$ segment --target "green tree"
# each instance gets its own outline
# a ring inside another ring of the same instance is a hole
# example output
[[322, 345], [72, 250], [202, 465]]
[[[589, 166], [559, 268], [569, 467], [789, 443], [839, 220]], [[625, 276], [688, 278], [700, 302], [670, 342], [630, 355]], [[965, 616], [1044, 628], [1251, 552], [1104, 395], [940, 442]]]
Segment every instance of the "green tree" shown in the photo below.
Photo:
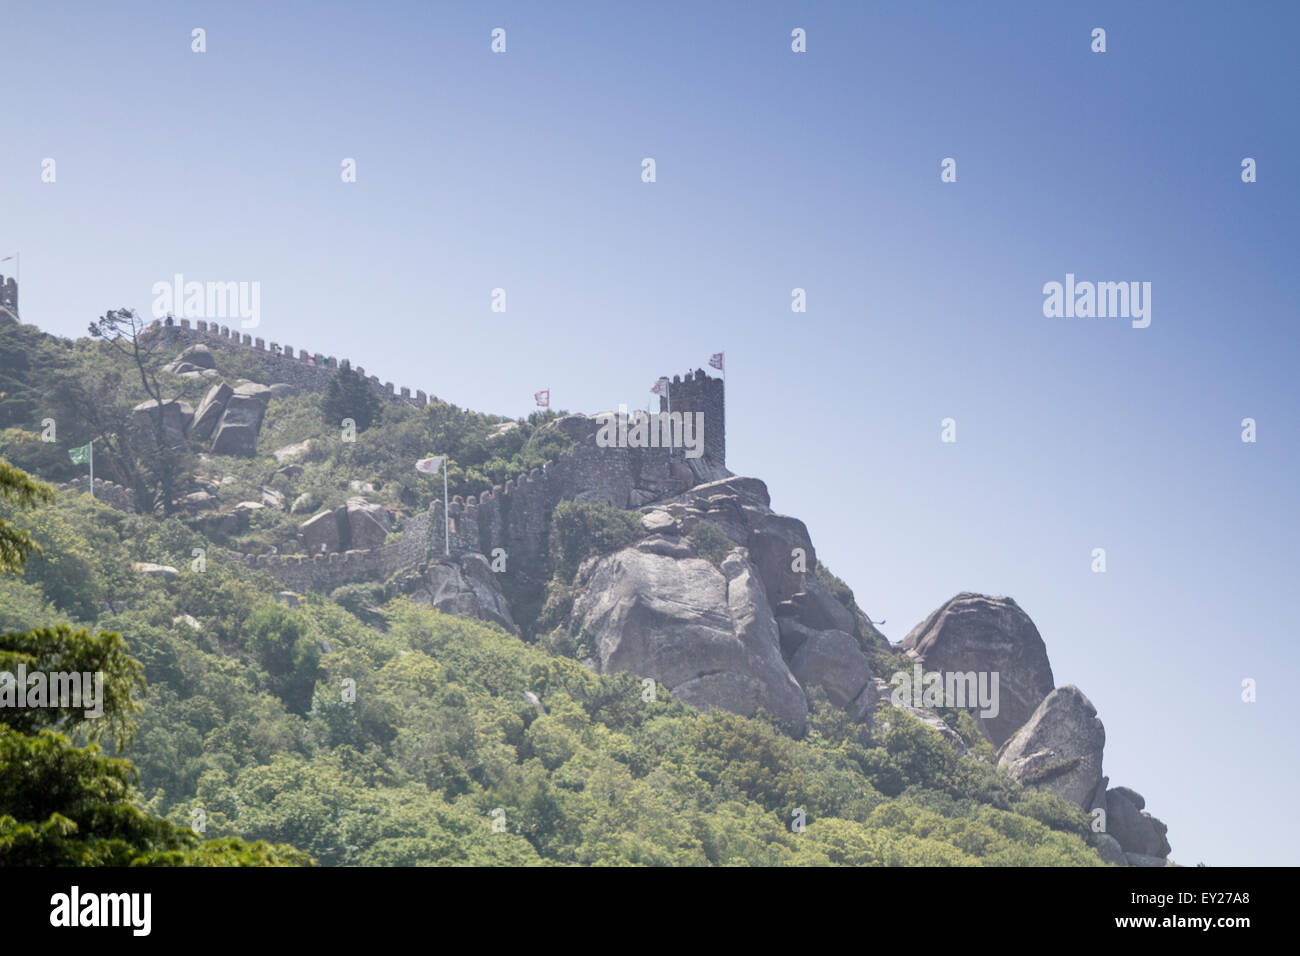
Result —
[[[35, 480], [25, 473], [0, 458], [0, 498], [24, 508], [53, 501], [54, 491], [50, 486]], [[21, 573], [22, 566], [33, 549], [39, 550], [30, 534], [0, 517], [0, 573]]]
[[[16, 694], [16, 671], [39, 677], [48, 682], [55, 673], [92, 674], [101, 695], [97, 701], [52, 699], [44, 706], [0, 706], [0, 866], [261, 865], [310, 863], [308, 856], [292, 848], [245, 844], [239, 840], [203, 845], [195, 835], [167, 821], [150, 816], [134, 806], [136, 770], [128, 761], [103, 757], [95, 741], [112, 734], [120, 751], [130, 742], [135, 728], [133, 692], [143, 686], [141, 664], [129, 657], [119, 634], [107, 632], [93, 638], [85, 631], [62, 626], [0, 635], [0, 677], [5, 695]], [[52, 499], [50, 490], [6, 463], [0, 462], [0, 491], [23, 506]], [[17, 572], [34, 545], [28, 533], [4, 523], [0, 530], [6, 573]], [[92, 743], [79, 748], [64, 734], [81, 736]]]
[[381, 402], [370, 382], [344, 361], [329, 383], [323, 406], [323, 418], [328, 425], [338, 428], [345, 419], [353, 419], [358, 432], [366, 430], [378, 419], [381, 409]]
[[145, 392], [154, 403], [147, 414], [152, 440], [143, 440], [141, 435], [132, 435], [129, 426], [116, 435], [120, 443], [134, 447], [137, 505], [148, 510], [161, 504], [164, 514], [171, 515], [176, 509], [177, 490], [188, 463], [185, 442], [168, 435], [166, 425], [166, 407], [180, 398], [179, 394], [166, 399], [158, 378], [166, 341], [162, 334], [152, 331], [133, 309], [110, 310], [88, 328], [90, 335], [104, 343], [113, 354], [130, 361]]
[[305, 714], [311, 704], [313, 687], [319, 671], [320, 652], [317, 642], [308, 635], [308, 625], [305, 619], [279, 604], [269, 603], [256, 609], [245, 622], [246, 646], [271, 677], [274, 690], [292, 713]]

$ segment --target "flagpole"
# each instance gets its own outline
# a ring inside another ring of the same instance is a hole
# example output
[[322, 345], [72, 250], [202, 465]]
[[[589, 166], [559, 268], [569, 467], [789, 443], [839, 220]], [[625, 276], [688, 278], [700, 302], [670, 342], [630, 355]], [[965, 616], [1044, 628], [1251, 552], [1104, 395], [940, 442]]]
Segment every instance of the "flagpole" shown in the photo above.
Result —
[[445, 556], [449, 557], [450, 553], [449, 534], [450, 519], [449, 510], [448, 485], [447, 474], [449, 467], [449, 456], [444, 456], [443, 470], [444, 478], [444, 520], [445, 542]]
[[93, 471], [93, 437], [89, 444], [89, 492], [91, 497], [94, 498], [94, 489], [93, 482], [94, 478]]
[[[671, 383], [666, 377], [664, 385], [666, 399], [667, 413], [669, 417], [670, 427], [671, 429]], [[668, 454], [670, 459], [672, 456], [673, 446], [670, 440]]]

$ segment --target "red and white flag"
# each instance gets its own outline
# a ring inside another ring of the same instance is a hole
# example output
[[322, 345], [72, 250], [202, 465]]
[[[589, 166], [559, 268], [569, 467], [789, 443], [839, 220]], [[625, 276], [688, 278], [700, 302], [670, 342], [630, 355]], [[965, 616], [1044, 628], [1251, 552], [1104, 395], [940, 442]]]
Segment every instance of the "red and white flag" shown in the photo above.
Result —
[[712, 355], [708, 363], [710, 367], [720, 370], [723, 370], [724, 366], [724, 352], [719, 352]]
[[429, 474], [437, 474], [444, 460], [444, 456], [434, 456], [419, 460], [415, 464], [417, 471]]
[[548, 408], [550, 403], [550, 394], [549, 389], [544, 389], [534, 393], [535, 402], [538, 407]]
[[650, 390], [652, 394], [659, 395], [665, 395], [667, 392], [668, 384], [668, 380], [662, 378], [654, 384]]

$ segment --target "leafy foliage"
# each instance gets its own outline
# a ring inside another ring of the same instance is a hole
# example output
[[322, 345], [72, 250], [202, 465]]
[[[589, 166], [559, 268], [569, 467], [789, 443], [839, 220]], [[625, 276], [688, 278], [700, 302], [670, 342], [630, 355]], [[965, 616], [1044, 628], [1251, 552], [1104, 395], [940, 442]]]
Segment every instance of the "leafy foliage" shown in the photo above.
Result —
[[[0, 497], [21, 507], [31, 507], [39, 502], [49, 502], [53, 496], [53, 489], [0, 459]], [[36, 545], [30, 534], [0, 517], [0, 573], [18, 571]]]
[[707, 521], [699, 521], [690, 532], [689, 537], [701, 557], [718, 567], [735, 545], [717, 526]]
[[[102, 670], [112, 689], [104, 721], [77, 721], [77, 714], [0, 715], [0, 864], [231, 865], [608, 865], [1099, 865], [1082, 812], [1049, 795], [1023, 789], [986, 760], [961, 759], [933, 731], [901, 712], [858, 725], [814, 691], [808, 733], [795, 741], [764, 714], [699, 713], [629, 674], [602, 675], [493, 626], [439, 613], [371, 582], [307, 597], [293, 610], [276, 602], [277, 584], [253, 570], [215, 559], [197, 571], [190, 555], [211, 545], [211, 534], [174, 516], [125, 515], [80, 495], [58, 495], [52, 504], [17, 491], [0, 502], [0, 527], [27, 536], [28, 574], [0, 577], [1, 670], [18, 659], [47, 668]], [[430, 453], [448, 455], [451, 493], [479, 494], [569, 448], [549, 411], [514, 422], [435, 401], [423, 410], [385, 403], [350, 444], [338, 440], [339, 410], [328, 396], [295, 395], [271, 402], [258, 444], [269, 449], [310, 441], [290, 472], [267, 453], [248, 460], [210, 456], [202, 467], [222, 507], [274, 490], [332, 509], [366, 481], [372, 497], [407, 516], [443, 492], [410, 464]], [[0, 328], [1, 439], [36, 467], [63, 465], [32, 445], [43, 392], [56, 376], [70, 382], [68, 411], [58, 413], [65, 441], [115, 434], [125, 410], [146, 395], [130, 360], [97, 343], [71, 342]], [[562, 630], [580, 562], [631, 544], [643, 534], [638, 513], [568, 501], [555, 509], [535, 590], [511, 595], [518, 621], [553, 633], [552, 647], [579, 644]], [[258, 552], [291, 541], [297, 517], [267, 510], [232, 539]], [[104, 461], [129, 477], [137, 451], [105, 439]], [[132, 572], [136, 560], [174, 565], [180, 573], [167, 582]], [[694, 537], [701, 555], [720, 561], [723, 544], [701, 524]], [[872, 648], [878, 674], [904, 667], [889, 648]], [[945, 715], [971, 745], [979, 745], [966, 714]], [[849, 589], [819, 566], [823, 584], [851, 603]], [[132, 764], [100, 754], [95, 741], [124, 749]], [[198, 810], [207, 822], [203, 841], [187, 829]], [[215, 356], [224, 376], [244, 367], [223, 354]], [[168, 383], [190, 401], [200, 382]], [[7, 352], [20, 339], [27, 351], [21, 359]]]
[[379, 416], [381, 409], [380, 399], [367, 379], [353, 369], [345, 362], [330, 381], [323, 404], [322, 411], [325, 423], [337, 429], [345, 419], [353, 420], [358, 432], [366, 430]]
[[549, 544], [551, 561], [556, 576], [566, 582], [571, 581], [583, 560], [592, 555], [610, 553], [632, 544], [644, 535], [639, 514], [600, 503], [564, 501], [558, 504], [552, 514]]

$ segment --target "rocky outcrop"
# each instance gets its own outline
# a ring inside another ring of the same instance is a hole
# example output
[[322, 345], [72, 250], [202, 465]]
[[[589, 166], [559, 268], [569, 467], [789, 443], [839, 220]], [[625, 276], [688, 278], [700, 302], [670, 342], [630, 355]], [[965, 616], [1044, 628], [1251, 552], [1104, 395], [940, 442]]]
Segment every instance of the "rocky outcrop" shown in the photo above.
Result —
[[381, 547], [392, 527], [387, 511], [380, 505], [368, 502], [362, 498], [356, 497], [348, 500], [342, 511], [342, 520], [346, 522], [346, 548], [367, 549]]
[[1171, 850], [1170, 844], [1166, 838], [1167, 828], [1165, 824], [1144, 810], [1145, 800], [1141, 795], [1126, 787], [1118, 787], [1106, 791], [1107, 817], [1107, 832], [1117, 840], [1127, 854], [1136, 854], [1147, 857], [1166, 858]]
[[271, 396], [270, 389], [265, 386], [250, 382], [237, 385], [226, 400], [223, 411], [214, 431], [210, 451], [214, 454], [221, 454], [251, 457], [256, 454], [256, 441], [267, 405]]
[[233, 393], [233, 388], [225, 382], [220, 382], [209, 389], [195, 413], [190, 435], [196, 440], [206, 441], [216, 427], [225, 408], [225, 404]]
[[999, 751], [998, 765], [1021, 783], [1052, 792], [1085, 810], [1101, 779], [1105, 730], [1093, 706], [1078, 688], [1071, 685], [1052, 691], [1038, 707], [1028, 721]]
[[340, 551], [340, 532], [338, 520], [334, 510], [319, 512], [299, 525], [299, 536], [308, 554], [335, 552]]
[[212, 354], [206, 345], [199, 343], [183, 349], [175, 359], [165, 367], [167, 371], [180, 375], [197, 374], [207, 370], [215, 370], [215, 364]]
[[926, 672], [997, 673], [999, 677], [998, 714], [982, 718], [978, 709], [971, 709], [983, 733], [995, 747], [1000, 746], [1020, 728], [1053, 689], [1054, 681], [1044, 642], [1034, 624], [1013, 599], [962, 592], [944, 604], [908, 634], [901, 646], [923, 661]]
[[148, 562], [135, 562], [132, 566], [133, 571], [146, 576], [168, 580], [174, 580], [179, 576], [179, 572], [175, 567]]
[[[765, 483], [753, 478], [732, 476], [695, 486], [675, 498], [653, 505], [643, 517], [643, 526], [660, 534], [690, 536], [702, 524], [709, 524], [739, 546], [745, 547], [762, 582], [775, 617], [782, 620], [789, 619], [811, 630], [836, 630], [859, 637], [865, 635], [859, 617], [830, 594], [816, 574], [817, 556], [804, 522], [772, 511]], [[873, 628], [866, 635], [869, 641], [877, 638]]]
[[307, 553], [312, 554], [345, 551], [353, 549], [366, 550], [381, 547], [392, 528], [392, 522], [384, 507], [354, 496], [343, 506], [316, 514], [299, 525], [299, 536]]
[[803, 522], [772, 512], [766, 486], [756, 479], [730, 476], [702, 483], [644, 508], [641, 521], [646, 537], [629, 549], [584, 564], [573, 584], [577, 594], [567, 629], [589, 648], [591, 664], [602, 672], [626, 670], [664, 682], [679, 699], [703, 708], [715, 707], [748, 715], [761, 707], [796, 728], [805, 722], [808, 691], [820, 687], [832, 705], [846, 709], [856, 719], [867, 719], [876, 700], [870, 661], [864, 649], [880, 638], [865, 620], [833, 597], [816, 575], [816, 554]]
[[289, 462], [306, 454], [310, 449], [313, 443], [311, 439], [306, 440], [276, 449], [272, 454], [278, 463]]
[[498, 575], [493, 572], [486, 558], [482, 554], [471, 553], [432, 562], [422, 568], [403, 573], [394, 581], [398, 592], [410, 595], [415, 602], [430, 605], [445, 613], [493, 622], [512, 632], [518, 632], [508, 603], [500, 587]]
[[744, 548], [733, 549], [718, 567], [699, 557], [678, 558], [631, 548], [584, 563], [575, 581], [577, 592], [569, 627], [590, 649], [592, 665], [601, 673], [624, 671], [664, 683], [677, 698], [705, 710], [715, 707], [749, 716], [761, 708], [800, 731], [808, 713], [805, 695], [781, 657], [779, 633], [760, 577]]
[[[794, 626], [806, 631], [806, 636], [788, 658], [790, 670], [804, 691], [808, 692], [814, 687], [822, 687], [832, 704], [851, 711], [856, 720], [865, 716], [865, 704], [858, 703], [864, 691], [871, 683], [873, 674], [869, 662], [853, 636], [840, 630], [810, 630], [792, 621]], [[788, 626], [782, 626], [783, 648]]]
[[[161, 403], [164, 442], [168, 444], [178, 444], [184, 441], [189, 432], [194, 416], [194, 410], [188, 403], [176, 400]], [[134, 432], [151, 442], [156, 443], [155, 421], [160, 403], [151, 399], [135, 406], [130, 413], [129, 426]]]
[[1099, 855], [1104, 862], [1119, 866], [1128, 866], [1129, 862], [1120, 844], [1114, 837], [1107, 833], [1097, 833], [1094, 842]]

